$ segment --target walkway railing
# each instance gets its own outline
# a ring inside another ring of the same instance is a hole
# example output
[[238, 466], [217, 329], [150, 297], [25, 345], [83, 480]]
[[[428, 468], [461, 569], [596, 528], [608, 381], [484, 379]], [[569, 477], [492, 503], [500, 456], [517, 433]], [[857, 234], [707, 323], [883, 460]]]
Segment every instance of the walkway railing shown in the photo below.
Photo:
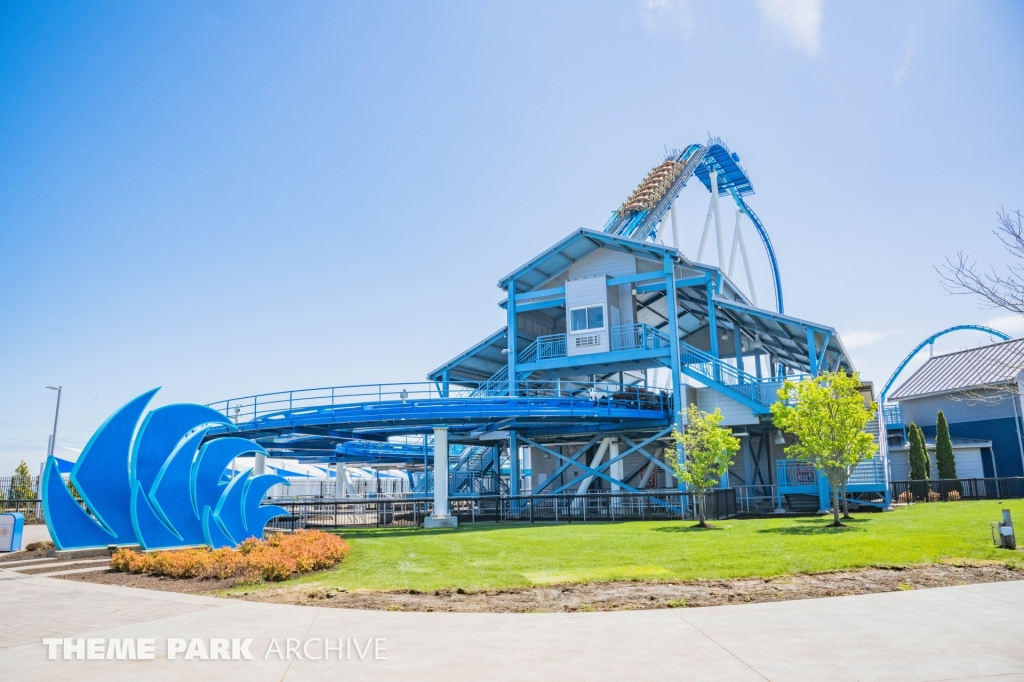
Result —
[[[261, 419], [302, 418], [329, 409], [360, 405], [416, 403], [422, 401], [442, 401], [489, 400], [509, 394], [507, 381], [504, 391], [497, 392], [498, 381], [493, 380], [475, 385], [453, 385], [446, 391], [433, 382], [374, 384], [308, 389], [256, 395], [214, 402], [208, 406], [232, 419], [237, 424], [250, 424]], [[554, 399], [568, 402], [569, 407], [607, 406], [660, 411], [668, 411], [671, 406], [671, 397], [663, 391], [609, 382], [574, 382], [557, 381], [520, 381], [515, 383], [516, 395], [513, 399], [528, 405], [534, 403], [541, 404]]]
[[[819, 480], [819, 473], [810, 462], [799, 460], [787, 460], [776, 460], [776, 482], [778, 486], [789, 487], [816, 486]], [[880, 457], [875, 457], [860, 462], [853, 470], [847, 482], [847, 486], [862, 485], [885, 485], [885, 479], [884, 460]]]
[[[767, 377], [761, 378], [751, 375], [724, 361], [708, 353], [681, 341], [681, 364], [699, 376], [699, 380], [724, 385], [742, 393], [755, 402], [768, 406], [778, 400], [777, 392], [781, 387], [784, 380], [777, 377]], [[792, 375], [784, 378], [793, 381], [799, 381], [808, 375]]]
[[776, 482], [778, 486], [789, 487], [816, 486], [818, 482], [818, 474], [813, 465], [806, 461], [794, 460], [777, 460], [776, 465]]
[[883, 410], [884, 420], [887, 427], [889, 426], [902, 427], [903, 425], [901, 406], [897, 404], [898, 405], [884, 405]]
[[647, 350], [666, 349], [670, 347], [670, 340], [668, 336], [660, 331], [645, 324], [634, 324], [611, 327], [610, 344], [611, 350]]
[[[695, 519], [695, 495], [691, 493], [668, 491], [659, 493], [570, 495], [462, 498], [450, 500], [450, 512], [462, 523], [488, 522], [494, 523], [570, 522]], [[434, 511], [431, 499], [407, 499], [351, 502], [287, 502], [280, 504], [290, 515], [271, 520], [267, 529], [291, 530], [295, 529], [394, 526], [417, 526]], [[712, 520], [732, 517], [738, 513], [735, 491], [731, 489], [718, 489], [707, 493], [705, 500], [707, 518]]]

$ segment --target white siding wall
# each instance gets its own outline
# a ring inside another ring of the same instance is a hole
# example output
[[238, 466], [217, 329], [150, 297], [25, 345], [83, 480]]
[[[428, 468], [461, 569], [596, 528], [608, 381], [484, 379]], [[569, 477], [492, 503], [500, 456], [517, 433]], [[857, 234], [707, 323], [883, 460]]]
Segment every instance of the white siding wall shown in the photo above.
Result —
[[[1009, 393], [983, 392], [979, 391], [979, 396], [967, 396], [959, 394], [925, 397], [900, 401], [905, 424], [913, 422], [920, 426], [935, 426], [937, 412], [942, 409], [948, 423], [957, 423], [1005, 418], [1012, 418], [1014, 414], [1014, 401]], [[985, 401], [979, 401], [978, 397], [984, 397]]]
[[604, 275], [615, 277], [636, 274], [636, 258], [626, 253], [610, 249], [598, 249], [571, 265], [568, 270], [568, 279], [572, 280]]
[[[607, 278], [603, 275], [566, 281], [566, 313], [568, 321], [573, 308], [596, 305], [604, 305], [604, 314], [605, 326], [603, 330], [590, 330], [578, 332], [571, 332], [571, 325], [567, 320], [567, 354], [572, 356], [602, 352], [609, 352], [609, 337], [610, 313], [608, 305], [608, 295]], [[581, 337], [589, 337], [595, 335], [599, 337], [599, 344], [582, 347], [577, 347], [576, 340]]]
[[[984, 478], [981, 450], [977, 447], [962, 447], [954, 446], [954, 454], [957, 478]], [[900, 450], [890, 451], [889, 455], [891, 480], [898, 481], [910, 480], [909, 450], [905, 448]], [[934, 449], [931, 445], [928, 451], [930, 463], [929, 477], [934, 480], [938, 478], [938, 472]]]
[[720, 409], [724, 418], [720, 425], [727, 426], [754, 424], [758, 423], [758, 419], [749, 408], [734, 400], [710, 388], [696, 388], [696, 402], [699, 410], [706, 412], [713, 412], [716, 407]]

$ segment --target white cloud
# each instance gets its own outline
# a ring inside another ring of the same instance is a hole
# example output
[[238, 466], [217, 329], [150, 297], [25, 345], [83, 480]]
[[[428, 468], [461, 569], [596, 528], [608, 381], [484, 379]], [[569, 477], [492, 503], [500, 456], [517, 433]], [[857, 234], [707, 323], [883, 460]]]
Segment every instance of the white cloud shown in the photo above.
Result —
[[870, 345], [899, 333], [899, 330], [891, 330], [880, 332], [875, 332], [867, 330], [856, 330], [839, 334], [842, 340], [844, 345], [848, 350], [862, 347]]
[[689, 5], [689, 0], [641, 0], [641, 11], [645, 29], [650, 33], [678, 32], [684, 36], [688, 36], [692, 28], [692, 17]]
[[985, 326], [1001, 331], [1015, 337], [1024, 336], [1024, 316], [1014, 314], [999, 317], [991, 319], [985, 323]]
[[915, 53], [917, 44], [917, 25], [911, 27], [910, 33], [906, 43], [902, 60], [896, 69], [893, 76], [894, 82], [897, 86], [901, 86], [906, 77]]
[[821, 52], [821, 29], [823, 17], [823, 0], [755, 0], [755, 4], [761, 15], [765, 30], [772, 36], [783, 41], [791, 47], [810, 56], [815, 56]]

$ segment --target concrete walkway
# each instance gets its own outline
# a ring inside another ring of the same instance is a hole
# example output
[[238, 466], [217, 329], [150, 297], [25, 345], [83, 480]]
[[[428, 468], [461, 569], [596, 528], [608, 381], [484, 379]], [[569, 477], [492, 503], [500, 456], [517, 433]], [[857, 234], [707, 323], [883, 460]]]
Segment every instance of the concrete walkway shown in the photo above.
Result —
[[[74, 582], [0, 571], [0, 612], [8, 614], [0, 643], [0, 669], [4, 680], [183, 680], [244, 679], [248, 682], [279, 680], [604, 680], [662, 679], [667, 680], [954, 680], [983, 679], [1024, 682], [1024, 582], [977, 585], [906, 592], [724, 607], [607, 613], [501, 614], [395, 613], [263, 604]], [[61, 647], [55, 649], [57, 660], [50, 660], [42, 638], [155, 638], [155, 660], [63, 660]], [[203, 652], [211, 648], [210, 638], [254, 638], [249, 649], [255, 660], [201, 660], [195, 648], [192, 660], [167, 660], [168, 638], [203, 638]], [[320, 655], [324, 638], [345, 643], [342, 660], [279, 659], [275, 653], [265, 657], [274, 638], [285, 652], [288, 637], [308, 644], [307, 654]], [[374, 660], [373, 639], [379, 639], [381, 660]]]

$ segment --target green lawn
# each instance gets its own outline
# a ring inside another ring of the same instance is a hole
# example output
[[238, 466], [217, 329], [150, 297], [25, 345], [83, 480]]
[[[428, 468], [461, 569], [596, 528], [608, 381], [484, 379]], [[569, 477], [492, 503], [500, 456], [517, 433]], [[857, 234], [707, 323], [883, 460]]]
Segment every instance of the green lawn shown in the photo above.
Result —
[[713, 530], [695, 529], [692, 522], [671, 521], [542, 525], [474, 524], [454, 530], [427, 530], [416, 528], [348, 530], [342, 534], [351, 543], [351, 552], [338, 569], [292, 581], [327, 587], [376, 590], [458, 588], [474, 589], [592, 581], [633, 580], [675, 580], [775, 575], [798, 572], [817, 572], [874, 565], [904, 565], [962, 558], [1004, 561], [1024, 569], [1024, 553], [997, 549], [992, 545], [989, 522], [1001, 519], [1000, 509], [1009, 507], [1024, 528], [1024, 501], [919, 504], [888, 513], [859, 514], [843, 529], [826, 528], [831, 518], [781, 518], [720, 521]]

